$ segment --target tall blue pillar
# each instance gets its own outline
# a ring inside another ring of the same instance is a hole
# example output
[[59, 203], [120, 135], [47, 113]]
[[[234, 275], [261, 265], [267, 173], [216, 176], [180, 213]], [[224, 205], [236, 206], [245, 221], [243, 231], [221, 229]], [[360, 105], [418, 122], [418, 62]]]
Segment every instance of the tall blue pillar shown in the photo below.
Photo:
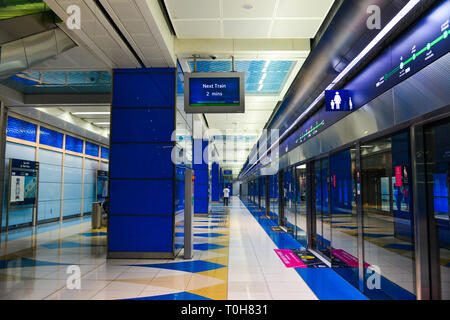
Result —
[[219, 171], [219, 164], [214, 162], [211, 169], [212, 170], [211, 175], [211, 200], [214, 201], [219, 201], [220, 199], [219, 177], [220, 172]]
[[171, 258], [176, 255], [174, 241], [175, 230], [174, 219], [175, 165], [172, 161], [171, 155], [174, 144], [170, 139], [175, 128], [176, 118], [176, 69], [122, 69], [113, 71], [113, 98], [111, 112], [110, 189], [110, 211], [108, 225], [108, 258]]
[[[209, 179], [209, 174], [208, 161], [207, 156], [208, 140], [194, 139], [194, 152], [193, 166], [195, 179], [194, 182], [194, 214], [199, 215], [208, 215], [209, 197], [208, 191]], [[195, 146], [201, 146], [203, 157], [196, 157], [196, 155], [199, 151]]]

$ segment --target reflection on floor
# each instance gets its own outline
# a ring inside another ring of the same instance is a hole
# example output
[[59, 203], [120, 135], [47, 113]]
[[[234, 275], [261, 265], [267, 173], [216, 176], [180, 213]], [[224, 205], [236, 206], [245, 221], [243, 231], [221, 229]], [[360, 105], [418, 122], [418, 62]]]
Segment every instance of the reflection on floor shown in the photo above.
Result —
[[[42, 229], [38, 232], [32, 229], [14, 233], [4, 234], [1, 244], [0, 273], [0, 299], [182, 299], [317, 299], [316, 295], [294, 269], [286, 268], [274, 252], [277, 246], [238, 198], [233, 198], [229, 207], [224, 207], [220, 204], [213, 204], [209, 217], [195, 217], [194, 259], [185, 261], [181, 256], [174, 260], [140, 260], [106, 259], [106, 229], [91, 230], [89, 218], [78, 218], [55, 224], [52, 228]], [[69, 266], [78, 266], [81, 277], [80, 288], [70, 289], [66, 286], [77, 282], [70, 282]]]

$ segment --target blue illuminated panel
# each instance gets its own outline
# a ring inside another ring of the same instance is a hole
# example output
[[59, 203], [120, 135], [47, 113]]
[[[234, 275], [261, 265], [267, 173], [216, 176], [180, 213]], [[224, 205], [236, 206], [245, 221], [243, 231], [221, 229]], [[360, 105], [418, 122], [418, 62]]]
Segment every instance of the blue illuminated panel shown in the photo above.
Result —
[[61, 133], [44, 127], [40, 127], [40, 134], [39, 143], [42, 144], [62, 149], [63, 147], [63, 139], [64, 135]]
[[101, 158], [104, 159], [109, 159], [109, 149], [104, 147], [101, 147]]
[[240, 106], [240, 78], [190, 78], [190, 100], [189, 102], [191, 106]]
[[83, 153], [83, 140], [67, 135], [66, 134], [66, 139], [65, 148], [66, 150], [79, 153]]
[[99, 153], [99, 146], [97, 145], [86, 141], [85, 144], [85, 154], [88, 155], [96, 157], [98, 157]]
[[32, 142], [36, 142], [36, 137], [37, 125], [21, 120], [12, 117], [8, 117], [7, 130], [7, 136]]

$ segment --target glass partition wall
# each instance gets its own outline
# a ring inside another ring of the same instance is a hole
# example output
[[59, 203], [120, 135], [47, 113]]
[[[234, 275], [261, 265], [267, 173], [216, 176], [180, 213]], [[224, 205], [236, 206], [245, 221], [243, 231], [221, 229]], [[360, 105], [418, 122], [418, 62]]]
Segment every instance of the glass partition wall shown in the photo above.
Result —
[[[364, 293], [368, 296], [375, 299], [415, 299], [415, 269], [413, 219], [411, 208], [410, 176], [411, 176], [409, 132], [404, 132], [368, 143], [361, 144], [362, 207], [363, 211], [364, 261]], [[378, 276], [379, 282], [375, 282]]]

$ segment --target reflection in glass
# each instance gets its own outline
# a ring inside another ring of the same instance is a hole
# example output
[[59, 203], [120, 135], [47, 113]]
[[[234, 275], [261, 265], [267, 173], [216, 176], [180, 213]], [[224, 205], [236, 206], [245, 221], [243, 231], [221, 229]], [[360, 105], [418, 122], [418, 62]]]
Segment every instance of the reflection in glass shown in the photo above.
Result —
[[328, 158], [323, 158], [325, 159], [315, 161], [315, 182], [316, 188], [315, 197], [316, 211], [315, 209], [316, 223], [316, 248], [326, 257], [330, 257], [330, 249], [331, 231], [330, 227], [331, 219], [329, 212], [328, 173], [328, 166], [329, 162]]
[[259, 197], [260, 204], [260, 208], [264, 211], [265, 211], [266, 203], [266, 178], [267, 177], [263, 176], [259, 178], [260, 182], [260, 199]]
[[279, 207], [278, 190], [278, 174], [275, 175], [270, 177], [270, 181], [269, 179], [270, 185], [270, 216], [272, 220], [278, 224]]
[[428, 207], [433, 217], [433, 224], [431, 228], [431, 237], [437, 240], [437, 247], [431, 256], [436, 257], [437, 261], [433, 261], [433, 263], [439, 271], [434, 277], [436, 277], [440, 287], [441, 299], [446, 300], [450, 300], [450, 257], [449, 204], [450, 198], [449, 194], [450, 174], [450, 139], [442, 139], [450, 136], [450, 124], [449, 122], [426, 129], [425, 133], [427, 179], [428, 191]]
[[331, 256], [332, 268], [341, 275], [348, 281], [357, 287], [359, 282], [358, 271], [358, 232], [356, 198], [356, 165], [355, 158], [356, 150], [352, 149], [335, 154], [330, 157], [330, 167], [331, 179], [330, 194], [332, 221], [332, 235]]
[[[409, 133], [405, 132], [390, 137], [362, 145], [361, 150], [362, 203], [363, 207], [364, 245], [364, 273], [365, 277], [364, 288], [364, 293], [368, 296], [375, 299], [415, 299], [414, 254], [414, 239], [411, 207], [410, 186], [410, 150]], [[376, 283], [379, 278], [379, 287]]]
[[296, 166], [296, 182], [295, 187], [296, 213], [296, 223], [297, 229], [296, 236], [297, 240], [305, 246], [307, 245], [306, 233], [307, 227], [306, 214], [307, 216], [307, 206], [306, 202], [307, 198], [307, 169], [306, 164]]
[[289, 233], [294, 234], [295, 230], [295, 204], [294, 181], [294, 171], [292, 166], [284, 171], [283, 183], [284, 203], [284, 225]]

